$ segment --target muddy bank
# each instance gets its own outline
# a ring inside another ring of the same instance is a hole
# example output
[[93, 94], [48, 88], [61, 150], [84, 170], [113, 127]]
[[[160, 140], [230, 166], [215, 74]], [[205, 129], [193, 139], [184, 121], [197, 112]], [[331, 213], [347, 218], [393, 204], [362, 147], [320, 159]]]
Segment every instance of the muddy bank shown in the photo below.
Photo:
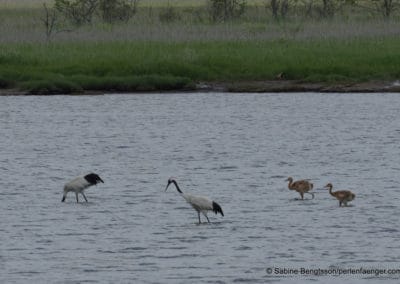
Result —
[[99, 91], [86, 90], [78, 93], [52, 93], [44, 92], [34, 93], [26, 91], [22, 91], [17, 89], [0, 89], [0, 95], [7, 96], [30, 95], [58, 95], [62, 94], [77, 95], [96, 95], [118, 93], [129, 93], [180, 92], [267, 92], [336, 92], [347, 93], [392, 92], [400, 92], [400, 81], [391, 82], [383, 81], [376, 81], [353, 83], [311, 83], [292, 80], [274, 80], [270, 81], [250, 81], [228, 82], [199, 82], [193, 87], [185, 88], [174, 90], [156, 90], [152, 89], [144, 90], [129, 90], [122, 92], [117, 90], [107, 89]]
[[390, 82], [376, 81], [356, 83], [334, 83], [336, 84], [328, 83], [311, 83], [289, 80], [276, 80], [274, 81], [264, 81], [242, 82], [218, 83], [208, 84], [204, 84], [203, 87], [205, 89], [232, 92], [400, 92], [400, 82]]

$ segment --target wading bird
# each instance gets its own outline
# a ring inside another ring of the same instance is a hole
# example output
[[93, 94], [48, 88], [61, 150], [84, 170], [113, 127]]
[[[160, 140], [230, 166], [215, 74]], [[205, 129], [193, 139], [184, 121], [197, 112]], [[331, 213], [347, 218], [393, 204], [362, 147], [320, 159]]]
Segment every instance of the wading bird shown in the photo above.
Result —
[[95, 173], [91, 173], [86, 175], [77, 177], [66, 184], [65, 184], [64, 188], [64, 192], [62, 200], [62, 202], [64, 202], [66, 198], [68, 192], [73, 191], [71, 192], [75, 192], [77, 204], [79, 201], [78, 196], [79, 192], [84, 198], [87, 203], [88, 201], [84, 193], [85, 189], [100, 182], [103, 183], [105, 182]]
[[329, 183], [324, 187], [328, 189], [329, 189], [329, 193], [338, 200], [339, 200], [339, 206], [342, 206], [343, 203], [346, 207], [347, 206], [347, 202], [354, 200], [355, 196], [355, 194], [350, 191], [346, 190], [339, 190], [341, 191], [332, 192], [333, 186], [331, 183]]
[[219, 204], [213, 201], [206, 197], [201, 196], [197, 196], [188, 194], [184, 194], [180, 189], [175, 179], [174, 178], [170, 178], [166, 187], [165, 192], [168, 188], [171, 183], [173, 183], [174, 184], [179, 194], [196, 210], [198, 214], [199, 224], [201, 224], [200, 213], [201, 213], [206, 217], [208, 222], [210, 223], [207, 213], [208, 211], [212, 211], [216, 214], [220, 213], [223, 217], [224, 215], [222, 209]]
[[300, 180], [293, 182], [293, 178], [292, 177], [288, 177], [286, 181], [288, 181], [289, 182], [288, 187], [290, 190], [294, 190], [296, 191], [300, 194], [302, 201], [304, 198], [304, 193], [306, 193], [312, 195], [312, 199], [314, 199], [314, 193], [310, 193], [309, 191], [313, 189], [313, 184], [306, 180]]

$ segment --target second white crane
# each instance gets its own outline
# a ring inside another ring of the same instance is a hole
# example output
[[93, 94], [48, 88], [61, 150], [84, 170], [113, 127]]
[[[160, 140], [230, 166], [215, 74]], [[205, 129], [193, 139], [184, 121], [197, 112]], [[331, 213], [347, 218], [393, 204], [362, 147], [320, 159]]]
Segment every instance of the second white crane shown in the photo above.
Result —
[[198, 215], [199, 224], [201, 223], [200, 214], [201, 213], [205, 216], [208, 222], [210, 222], [210, 221], [207, 215], [208, 211], [212, 211], [216, 214], [220, 213], [223, 217], [225, 215], [224, 214], [220, 205], [214, 201], [209, 199], [208, 197], [192, 195], [190, 194], [184, 194], [179, 187], [175, 179], [174, 178], [170, 178], [166, 187], [165, 192], [168, 189], [169, 185], [173, 183], [175, 186], [179, 194], [197, 211]]

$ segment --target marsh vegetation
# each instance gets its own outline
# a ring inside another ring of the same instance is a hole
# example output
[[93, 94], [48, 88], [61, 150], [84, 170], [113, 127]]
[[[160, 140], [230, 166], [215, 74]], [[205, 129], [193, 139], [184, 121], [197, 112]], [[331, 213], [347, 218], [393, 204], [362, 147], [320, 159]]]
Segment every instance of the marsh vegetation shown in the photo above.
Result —
[[197, 82], [214, 82], [276, 80], [278, 74], [284, 74], [284, 79], [333, 84], [340, 82], [355, 82], [377, 80], [397, 80], [400, 76], [398, 50], [400, 50], [400, 13], [394, 0], [389, 14], [383, 12], [383, 1], [335, 1], [328, 5], [323, 1], [290, 1], [286, 0], [258, 1], [164, 1], [158, 0], [142, 1], [116, 1], [115, 9], [108, 8], [109, 16], [105, 15], [102, 1], [91, 0], [94, 5], [89, 19], [77, 19], [68, 7], [77, 1], [31, 1], [29, 5], [21, 1], [6, 1], [0, 5], [0, 88], [12, 88], [34, 93], [80, 92], [87, 90], [112, 90], [119, 91], [192, 89]]

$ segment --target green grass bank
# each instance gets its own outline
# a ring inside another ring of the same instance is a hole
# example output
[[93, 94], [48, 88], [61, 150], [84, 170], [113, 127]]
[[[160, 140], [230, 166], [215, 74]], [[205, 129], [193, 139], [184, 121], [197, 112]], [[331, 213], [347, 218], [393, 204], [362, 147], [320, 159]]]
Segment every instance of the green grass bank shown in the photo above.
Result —
[[305, 83], [321, 82], [325, 84], [350, 83], [373, 81], [394, 81], [400, 79], [400, 38], [384, 38], [372, 40], [355, 39], [351, 40], [330, 40], [292, 41], [288, 40], [229, 42], [109, 42], [97, 43], [93, 42], [79, 43], [20, 43], [0, 44], [0, 89], [14, 89], [33, 94], [75, 93], [87, 91], [114, 91], [118, 92], [184, 90], [194, 90], [198, 82], [214, 83], [219, 82], [238, 82], [276, 80], [277, 74], [284, 73], [284, 80], [294, 80]]

